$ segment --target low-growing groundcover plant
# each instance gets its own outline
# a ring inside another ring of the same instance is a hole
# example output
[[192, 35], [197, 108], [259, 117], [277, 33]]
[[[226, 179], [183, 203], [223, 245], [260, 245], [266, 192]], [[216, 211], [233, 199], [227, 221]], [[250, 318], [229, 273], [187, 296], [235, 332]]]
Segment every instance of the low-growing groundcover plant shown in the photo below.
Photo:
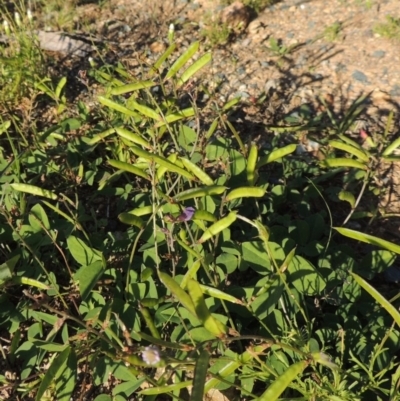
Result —
[[[60, 122], [19, 140], [18, 119], [2, 119], [0, 127], [1, 210], [0, 237], [0, 324], [2, 347], [1, 396], [5, 398], [47, 400], [94, 399], [98, 401], [136, 399], [189, 399], [198, 401], [219, 391], [229, 390], [229, 399], [292, 400], [397, 400], [400, 372], [398, 360], [400, 319], [396, 288], [379, 286], [379, 275], [394, 263], [400, 247], [388, 241], [348, 228], [348, 222], [379, 216], [375, 210], [361, 209], [361, 199], [379, 189], [372, 179], [379, 161], [398, 161], [393, 153], [400, 141], [390, 142], [391, 122], [385, 132], [370, 138], [366, 149], [349, 136], [355, 119], [363, 111], [363, 99], [358, 99], [340, 122], [329, 110], [303, 125], [276, 127], [268, 149], [244, 142], [229, 118], [239, 99], [220, 104], [216, 97], [196, 83], [195, 76], [211, 59], [211, 53], [201, 53], [197, 41], [179, 55], [170, 29], [170, 47], [139, 77], [134, 77], [121, 65], [105, 65], [88, 72], [88, 77], [103, 85], [92, 111], [81, 101], [71, 115], [59, 108]], [[296, 132], [316, 125], [328, 120], [321, 143], [322, 161], [298, 151]], [[59, 87], [57, 99], [61, 99], [64, 84]]]

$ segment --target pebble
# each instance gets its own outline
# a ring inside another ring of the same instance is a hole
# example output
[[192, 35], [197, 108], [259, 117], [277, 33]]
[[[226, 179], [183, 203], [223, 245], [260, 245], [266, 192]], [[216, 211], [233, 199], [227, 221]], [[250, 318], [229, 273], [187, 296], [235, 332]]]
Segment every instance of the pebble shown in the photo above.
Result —
[[353, 79], [354, 79], [360, 82], [364, 83], [368, 83], [368, 79], [366, 75], [362, 72], [358, 70], [355, 70], [352, 74]]
[[383, 58], [386, 54], [386, 52], [382, 50], [377, 50], [372, 53], [372, 57], [379, 58]]

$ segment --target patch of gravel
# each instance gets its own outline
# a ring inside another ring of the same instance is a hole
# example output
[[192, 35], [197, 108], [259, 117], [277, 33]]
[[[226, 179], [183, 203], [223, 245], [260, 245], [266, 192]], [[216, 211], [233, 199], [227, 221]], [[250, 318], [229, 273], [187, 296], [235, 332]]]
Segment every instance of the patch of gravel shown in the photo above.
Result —
[[[250, 13], [242, 31], [234, 36], [232, 42], [213, 49], [213, 62], [202, 77], [202, 82], [217, 86], [221, 100], [239, 96], [250, 105], [264, 93], [268, 96], [265, 100], [275, 112], [257, 116], [261, 123], [271, 123], [270, 119], [306, 103], [310, 103], [317, 109], [320, 105], [319, 97], [328, 100], [337, 113], [345, 111], [358, 96], [370, 94], [370, 105], [368, 113], [374, 125], [382, 126], [382, 118], [391, 110], [398, 110], [400, 102], [400, 63], [399, 42], [380, 37], [373, 32], [373, 27], [380, 22], [385, 22], [387, 15], [400, 16], [400, 2], [396, 0], [374, 0], [371, 7], [366, 7], [370, 2], [359, 0], [311, 0], [307, 1], [285, 0], [267, 8], [258, 15]], [[86, 22], [86, 27], [110, 44], [116, 59], [134, 59], [139, 55], [151, 63], [166, 47], [167, 30], [170, 23], [175, 23], [179, 53], [192, 42], [201, 38], [202, 31], [224, 13], [224, 8], [213, 0], [166, 0], [162, 2], [145, 2], [138, 0], [111, 0], [108, 7], [101, 8], [93, 4], [78, 6], [76, 20]], [[282, 46], [293, 47], [292, 51], [279, 55], [271, 51], [271, 39], [276, 39]], [[258, 110], [249, 106], [245, 113], [256, 116]]]

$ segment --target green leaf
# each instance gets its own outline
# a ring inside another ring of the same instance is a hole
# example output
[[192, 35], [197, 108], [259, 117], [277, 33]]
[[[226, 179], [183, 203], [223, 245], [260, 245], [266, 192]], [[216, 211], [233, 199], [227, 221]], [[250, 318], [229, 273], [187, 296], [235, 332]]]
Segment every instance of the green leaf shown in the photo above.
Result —
[[399, 137], [390, 144], [383, 152], [383, 156], [388, 156], [395, 150], [400, 146], [400, 137]]
[[280, 376], [271, 384], [268, 388], [256, 401], [273, 401], [277, 400], [295, 378], [305, 369], [308, 364], [308, 361], [301, 361], [292, 365]]
[[114, 167], [127, 172], [134, 174], [150, 181], [150, 178], [148, 174], [147, 174], [141, 169], [131, 164], [117, 160], [111, 160], [108, 160], [108, 164]]
[[199, 187], [191, 188], [187, 190], [181, 192], [177, 194], [174, 198], [175, 201], [179, 202], [190, 199], [208, 196], [222, 194], [227, 188], [227, 187], [219, 185], [210, 185], [212, 186]]
[[364, 162], [368, 162], [369, 158], [369, 156], [365, 150], [357, 148], [345, 143], [335, 140], [333, 140], [329, 142], [329, 146], [345, 151], [356, 157], [360, 160]]
[[36, 345], [37, 347], [50, 352], [61, 352], [65, 350], [66, 345], [64, 344], [55, 343], [48, 341], [44, 341], [39, 339], [33, 338], [28, 337], [29, 341]]
[[119, 136], [132, 142], [143, 146], [146, 148], [151, 148], [151, 146], [143, 137], [132, 132], [122, 127], [115, 127], [115, 131]]
[[368, 169], [367, 165], [363, 163], [353, 159], [347, 158], [328, 158], [324, 160], [323, 159], [322, 164], [325, 166], [331, 168], [345, 167], [352, 168], [356, 168], [364, 170]]
[[165, 81], [172, 77], [176, 75], [181, 68], [190, 60], [197, 51], [199, 47], [200, 42], [193, 42], [189, 47], [175, 62], [167, 73], [164, 79]]
[[145, 226], [145, 222], [138, 216], [132, 213], [122, 213], [118, 215], [118, 218], [122, 223], [135, 226], [141, 229]]
[[249, 363], [253, 359], [255, 358], [255, 355], [264, 351], [267, 345], [262, 345], [258, 346], [255, 346], [252, 351], [246, 351], [234, 360], [228, 361], [229, 362], [224, 361], [223, 367], [216, 372], [217, 376], [210, 379], [205, 383], [204, 389], [204, 393], [207, 394], [211, 390], [217, 387], [223, 380], [227, 378], [231, 375], [241, 366]]
[[277, 149], [272, 151], [272, 152], [265, 156], [261, 158], [257, 164], [257, 169], [264, 165], [278, 160], [292, 153], [296, 150], [297, 146], [296, 144], [291, 144], [281, 148]]
[[166, 273], [159, 271], [158, 270], [158, 274], [161, 281], [171, 292], [184, 307], [194, 316], [196, 316], [196, 312], [195, 307], [191, 298], [180, 286], [173, 278]]
[[353, 272], [349, 272], [358, 284], [374, 298], [392, 317], [395, 321], [400, 328], [400, 314], [398, 310], [385, 298], [373, 287], [362, 278]]
[[383, 272], [395, 263], [397, 257], [395, 253], [389, 251], [383, 250], [374, 250], [365, 255], [361, 261], [358, 268], [356, 270], [357, 274], [358, 274], [366, 279], [370, 280], [377, 274]]
[[369, 244], [378, 246], [387, 250], [400, 254], [400, 246], [396, 244], [371, 235], [362, 233], [357, 231], [345, 228], [333, 227], [337, 231], [344, 236], [364, 242]]
[[259, 241], [252, 241], [250, 242], [246, 242], [242, 243], [241, 248], [242, 260], [248, 264], [252, 269], [261, 274], [265, 274], [270, 272], [270, 262], [268, 257], [263, 246], [263, 242]]
[[100, 251], [94, 250], [92, 249], [81, 239], [72, 235], [70, 235], [67, 239], [68, 248], [71, 253], [72, 257], [79, 263], [86, 266], [96, 261], [102, 260], [102, 256]]
[[155, 111], [152, 109], [146, 106], [140, 104], [136, 102], [132, 99], [129, 99], [129, 107], [131, 107], [136, 110], [140, 112], [143, 116], [148, 117], [154, 120], [158, 121], [162, 120], [161, 116]]
[[166, 59], [172, 54], [176, 47], [176, 43], [172, 43], [161, 56], [157, 59], [155, 63], [153, 64], [152, 69], [149, 73], [149, 76], [151, 76], [158, 72], [159, 69]]
[[29, 216], [29, 221], [31, 225], [32, 228], [37, 232], [43, 231], [43, 229], [51, 230], [50, 229], [50, 225], [49, 220], [45, 211], [42, 206], [38, 203], [39, 204], [34, 205], [30, 211]]
[[111, 89], [110, 93], [113, 95], [121, 95], [130, 92], [137, 91], [137, 90], [149, 88], [155, 85], [157, 85], [152, 81], [140, 81], [136, 82], [116, 87]]
[[20, 259], [20, 255], [16, 255], [0, 265], [0, 285], [9, 280], [12, 278], [12, 274], [16, 265]]
[[292, 259], [288, 266], [288, 270], [290, 273], [290, 281], [293, 286], [301, 293], [309, 296], [321, 294], [326, 285], [325, 281], [318, 271], [315, 268], [312, 264], [302, 257], [295, 255]]
[[70, 346], [66, 346], [65, 350], [55, 357], [51, 363], [44, 376], [37, 391], [35, 399], [37, 401], [41, 401], [47, 389], [51, 386], [59, 371], [67, 360], [70, 354], [71, 350]]
[[136, 118], [137, 120], [141, 120], [143, 118], [138, 113], [127, 108], [103, 96], [99, 96], [98, 98], [99, 102], [105, 106], [117, 111], [128, 116]]
[[338, 196], [339, 199], [343, 201], [347, 201], [350, 205], [352, 209], [354, 209], [356, 201], [354, 196], [351, 192], [347, 191], [341, 190]]
[[186, 388], [192, 385], [192, 380], [187, 380], [189, 381], [179, 382], [171, 385], [163, 386], [153, 387], [138, 391], [137, 394], [146, 395], [156, 395], [168, 393], [185, 388]]
[[256, 293], [261, 294], [252, 301], [251, 305], [251, 309], [253, 310], [255, 317], [261, 320], [270, 314], [275, 309], [278, 302], [282, 295], [284, 290], [284, 286], [280, 279], [278, 275], [274, 275], [271, 280], [269, 277], [265, 277], [257, 283], [257, 287], [262, 287]]
[[57, 401], [70, 401], [75, 388], [76, 381], [77, 367], [77, 358], [73, 348], [71, 351], [65, 363], [61, 368], [56, 375], [56, 387]]
[[95, 401], [113, 401], [112, 397], [109, 397], [111, 396], [104, 394], [100, 394], [102, 395], [98, 395], [94, 400]]
[[17, 191], [31, 194], [37, 196], [48, 198], [53, 200], [57, 200], [57, 195], [52, 192], [52, 191], [40, 188], [36, 186], [28, 184], [18, 183], [13, 183], [9, 185], [13, 188], [13, 189]]
[[211, 61], [212, 56], [211, 53], [206, 53], [196, 61], [189, 67], [186, 70], [180, 77], [178, 81], [177, 87], [181, 86], [200, 70], [202, 68]]
[[206, 381], [207, 372], [209, 364], [210, 354], [207, 350], [202, 350], [196, 362], [193, 380], [193, 386], [190, 401], [203, 401], [205, 383]]
[[190, 296], [193, 302], [196, 314], [199, 319], [205, 328], [217, 337], [221, 338], [225, 336], [227, 332], [227, 327], [221, 322], [213, 317], [206, 304], [204, 299], [202, 290], [198, 282], [192, 279], [188, 279], [187, 288]]
[[195, 109], [192, 107], [189, 108], [181, 110], [178, 112], [174, 112], [166, 115], [164, 121], [160, 122], [155, 125], [156, 127], [160, 127], [180, 120], [186, 118], [191, 117], [195, 115]]
[[194, 180], [194, 176], [193, 176], [184, 169], [171, 162], [165, 158], [146, 151], [136, 146], [131, 147], [132, 152], [136, 154], [136, 155], [152, 162], [158, 163], [159, 165], [167, 168], [167, 170], [174, 172], [183, 176], [190, 180]]
[[96, 261], [91, 264], [86, 266], [82, 266], [75, 275], [74, 278], [79, 281], [79, 289], [82, 299], [85, 300], [103, 273], [103, 265], [102, 261]]

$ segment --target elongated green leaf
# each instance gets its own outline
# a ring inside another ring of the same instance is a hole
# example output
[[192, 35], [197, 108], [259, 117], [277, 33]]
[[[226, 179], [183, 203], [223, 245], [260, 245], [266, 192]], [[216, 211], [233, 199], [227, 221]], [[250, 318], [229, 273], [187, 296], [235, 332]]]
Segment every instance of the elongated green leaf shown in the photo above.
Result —
[[132, 213], [122, 213], [118, 215], [118, 218], [122, 223], [135, 226], [141, 229], [142, 228], [143, 228], [145, 224], [144, 222], [139, 216]]
[[400, 137], [395, 140], [384, 150], [383, 154], [384, 156], [388, 156], [395, 150], [400, 146]]
[[240, 96], [238, 96], [229, 101], [223, 106], [222, 110], [226, 111], [230, 109], [234, 106], [239, 103], [241, 99]]
[[208, 295], [215, 298], [227, 301], [232, 303], [239, 304], [243, 305], [243, 302], [237, 298], [218, 289], [204, 285], [200, 284], [200, 287], [204, 294]]
[[116, 128], [111, 128], [103, 132], [96, 135], [88, 141], [88, 145], [93, 145], [103, 140], [112, 134], [117, 133], [121, 137], [126, 139], [134, 143], [139, 144], [147, 148], [151, 148], [151, 145], [142, 137], [122, 127], [114, 127]]
[[178, 113], [173, 113], [169, 114], [166, 116], [164, 121], [156, 123], [155, 127], [161, 127], [161, 126], [175, 122], [185, 118], [191, 117], [195, 115], [195, 111], [193, 107], [179, 111]]
[[158, 270], [158, 274], [161, 281], [171, 292], [176, 298], [193, 316], [197, 316], [196, 313], [195, 307], [191, 298], [179, 285], [173, 278], [166, 273], [159, 271]]
[[125, 85], [119, 86], [112, 89], [110, 93], [113, 95], [119, 95], [147, 88], [154, 86], [156, 84], [152, 81], [147, 80], [149, 81], [141, 81], [132, 83]]
[[13, 189], [17, 191], [31, 194], [36, 196], [40, 196], [54, 200], [57, 200], [57, 195], [52, 192], [52, 191], [40, 188], [36, 186], [28, 184], [18, 183], [13, 183], [9, 185], [13, 188]]
[[52, 384], [58, 372], [64, 364], [69, 356], [71, 349], [69, 346], [64, 346], [66, 347], [63, 352], [56, 356], [47, 370], [43, 379], [42, 380], [38, 390], [37, 391], [35, 399], [37, 401], [41, 401], [45, 392]]
[[79, 280], [79, 289], [82, 299], [85, 300], [90, 293], [90, 292], [96, 284], [96, 283], [103, 274], [103, 265], [101, 261], [97, 261], [87, 266], [82, 266], [75, 275], [75, 280]]
[[1, 135], [9, 129], [11, 125], [11, 121], [7, 120], [9, 121], [5, 121], [4, 123], [0, 124], [0, 135]]
[[211, 61], [212, 56], [211, 53], [206, 53], [195, 62], [189, 67], [186, 70], [180, 77], [178, 81], [178, 88], [182, 85], [187, 81], [194, 75], [202, 68]]
[[147, 206], [143, 206], [138, 208], [132, 209], [134, 210], [129, 211], [129, 213], [138, 216], [143, 216], [151, 214], [153, 211], [153, 206], [149, 205]]
[[59, 82], [57, 86], [55, 91], [56, 99], [56, 100], [60, 100], [61, 93], [64, 87], [67, 82], [67, 78], [66, 77], [62, 77]]
[[131, 164], [117, 160], [111, 160], [113, 159], [107, 161], [109, 162], [107, 163], [114, 167], [122, 170], [136, 175], [146, 179], [150, 181], [150, 177], [141, 169]]
[[265, 189], [260, 187], [253, 187], [247, 186], [249, 187], [242, 187], [236, 188], [231, 191], [226, 195], [225, 199], [226, 201], [230, 201], [238, 198], [249, 197], [261, 197], [265, 195]]
[[131, 99], [130, 101], [129, 99], [129, 107], [132, 107], [143, 115], [147, 117], [151, 118], [157, 121], [161, 120], [161, 118], [159, 114], [152, 109], [146, 106], [142, 105]]
[[225, 336], [227, 332], [226, 326], [221, 322], [213, 317], [211, 313], [206, 305], [201, 288], [198, 282], [190, 278], [187, 283], [187, 288], [190, 296], [193, 302], [196, 313], [197, 316], [202, 323], [205, 328], [217, 337], [221, 338]]
[[218, 377], [214, 377], [210, 379], [205, 383], [204, 390], [205, 393], [218, 386], [224, 378], [226, 378], [236, 371], [239, 367], [248, 363], [253, 359], [254, 359], [256, 354], [263, 352], [269, 345], [263, 344], [264, 345], [255, 346], [252, 351], [246, 351], [242, 354], [235, 360], [228, 362], [218, 373]]
[[256, 401], [273, 401], [277, 400], [282, 393], [283, 393], [290, 384], [305, 368], [308, 364], [308, 361], [301, 361], [292, 365], [280, 376], [271, 384], [268, 388]]
[[203, 401], [204, 394], [204, 390], [208, 367], [209, 365], [210, 353], [206, 350], [202, 350], [197, 360], [194, 373], [193, 382], [193, 386], [190, 401]]
[[342, 150], [351, 154], [355, 156], [359, 159], [364, 162], [368, 162], [369, 158], [369, 156], [366, 151], [362, 150], [361, 150], [350, 145], [336, 140], [333, 140], [329, 142], [329, 146], [330, 146], [334, 148]]
[[79, 223], [77, 225], [77, 222], [71, 217], [62, 211], [57, 207], [46, 201], [43, 201], [43, 205], [44, 204], [57, 213], [68, 221], [73, 225], [75, 226], [76, 225], [80, 227], [81, 227]]
[[52, 287], [50, 287], [46, 284], [40, 281], [26, 277], [22, 276], [16, 276], [11, 279], [10, 283], [14, 284], [21, 284], [30, 286], [45, 290], [48, 290]]
[[166, 50], [156, 61], [153, 65], [151, 71], [149, 71], [149, 76], [151, 76], [158, 72], [158, 70], [167, 58], [172, 54], [176, 47], [176, 43], [172, 43]]
[[393, 155], [393, 156], [391, 155], [387, 155], [389, 156], [382, 156], [382, 159], [387, 162], [399, 162], [400, 160], [400, 156]]
[[373, 245], [375, 245], [393, 252], [400, 254], [400, 246], [396, 244], [371, 235], [362, 233], [357, 231], [345, 228], [335, 227], [333, 228], [339, 232], [339, 233], [347, 237], [354, 239]]
[[367, 165], [356, 160], [348, 158], [327, 158], [321, 163], [327, 167], [331, 168], [344, 167], [352, 168], [356, 168], [364, 170], [367, 170]]
[[359, 151], [367, 152], [367, 154], [369, 154], [362, 146], [352, 139], [345, 135], [341, 134], [339, 134], [338, 137], [345, 143], [353, 147], [354, 148], [361, 150]]
[[295, 144], [291, 144], [282, 148], [274, 150], [269, 154], [268, 155], [261, 158], [257, 164], [257, 168], [280, 159], [292, 153], [296, 150], [297, 145]]
[[356, 274], [352, 272], [350, 273], [357, 283], [375, 299], [392, 317], [400, 328], [400, 314], [398, 310], [384, 297], [373, 287], [367, 282], [362, 278]]
[[192, 175], [184, 169], [171, 162], [165, 158], [151, 153], [144, 150], [136, 146], [132, 146], [131, 149], [136, 155], [142, 157], [147, 160], [149, 160], [167, 168], [167, 170], [177, 173], [191, 180], [194, 180], [194, 176]]
[[184, 388], [188, 387], [192, 384], [192, 380], [188, 380], [188, 381], [181, 382], [174, 384], [166, 386], [153, 387], [138, 391], [137, 394], [146, 395], [156, 395], [163, 394], [175, 391], [176, 390], [180, 390]]
[[136, 119], [140, 120], [143, 118], [138, 113], [123, 106], [103, 96], [99, 96], [98, 98], [99, 102], [105, 106], [117, 111], [125, 115], [136, 118]]
[[57, 401], [69, 401], [72, 399], [72, 395], [75, 388], [77, 371], [77, 358], [74, 349], [72, 349], [65, 363], [57, 373], [56, 378], [56, 386]]
[[198, 243], [202, 243], [208, 240], [222, 231], [229, 227], [236, 221], [237, 217], [237, 213], [235, 212], [230, 212], [227, 216], [218, 221], [214, 223], [204, 232], [200, 238], [199, 237]]
[[199, 47], [200, 42], [193, 42], [189, 47], [175, 62], [167, 73], [164, 79], [164, 80], [168, 80], [170, 78], [176, 75], [181, 68], [190, 60], [197, 51]]
[[116, 126], [115, 131], [120, 137], [127, 139], [132, 142], [143, 146], [146, 148], [151, 148], [151, 146], [146, 139], [122, 127], [117, 127]]
[[339, 194], [338, 196], [340, 200], [347, 201], [350, 205], [352, 209], [355, 207], [355, 203], [356, 201], [354, 196], [351, 192], [342, 190]]
[[183, 164], [186, 169], [194, 175], [204, 184], [209, 186], [213, 185], [213, 180], [209, 177], [207, 173], [203, 171], [200, 167], [193, 163], [189, 160], [185, 158], [181, 157], [180, 160]]
[[114, 128], [110, 128], [98, 134], [91, 138], [88, 142], [89, 145], [92, 145], [104, 140], [106, 138], [111, 135], [115, 133], [115, 129]]
[[33, 343], [37, 347], [50, 352], [61, 352], [65, 350], [67, 345], [63, 344], [55, 343], [38, 339], [32, 337], [28, 337], [29, 341]]
[[176, 195], [174, 198], [175, 201], [180, 202], [185, 200], [214, 195], [218, 195], [223, 193], [227, 188], [228, 187], [217, 185], [211, 185], [211, 186], [192, 188], [184, 191]]

